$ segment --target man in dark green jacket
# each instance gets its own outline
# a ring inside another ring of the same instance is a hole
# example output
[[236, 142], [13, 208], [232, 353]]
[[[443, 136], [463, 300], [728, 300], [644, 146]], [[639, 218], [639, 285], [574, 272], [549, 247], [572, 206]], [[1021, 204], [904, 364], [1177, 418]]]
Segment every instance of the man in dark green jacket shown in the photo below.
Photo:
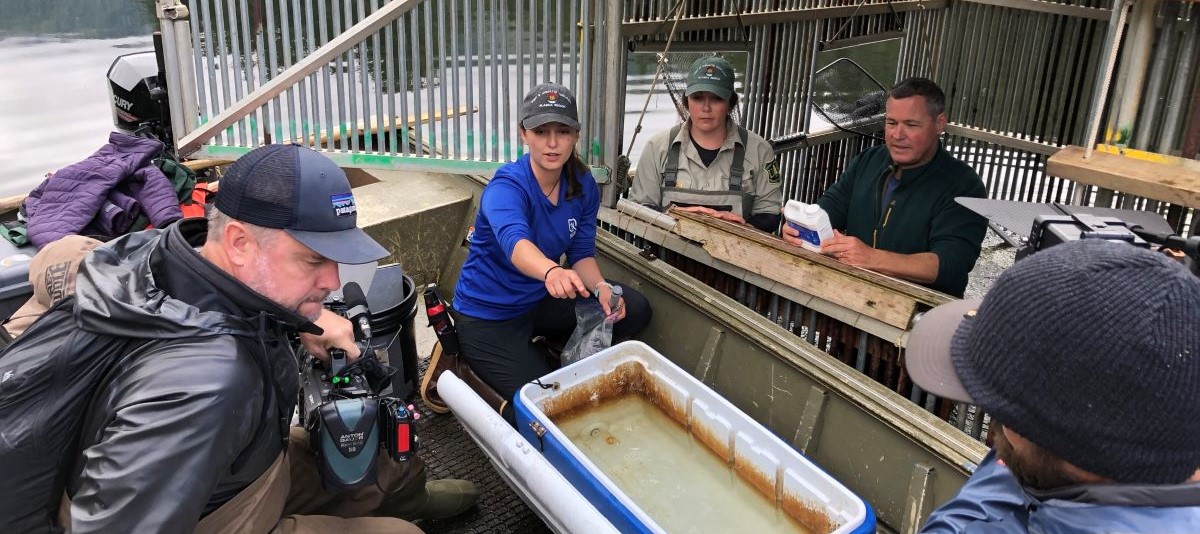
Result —
[[[930, 79], [910, 78], [899, 83], [889, 91], [885, 119], [885, 145], [867, 149], [852, 160], [840, 179], [824, 193], [817, 202], [829, 215], [836, 236], [822, 243], [821, 252], [846, 263], [922, 284], [939, 291], [962, 297], [969, 274], [978, 258], [987, 220], [954, 201], [955, 197], [986, 197], [986, 190], [978, 174], [965, 163], [955, 158], [940, 146], [939, 139], [947, 121], [944, 111], [944, 93]], [[790, 243], [799, 244], [796, 231], [785, 225], [783, 238]]]

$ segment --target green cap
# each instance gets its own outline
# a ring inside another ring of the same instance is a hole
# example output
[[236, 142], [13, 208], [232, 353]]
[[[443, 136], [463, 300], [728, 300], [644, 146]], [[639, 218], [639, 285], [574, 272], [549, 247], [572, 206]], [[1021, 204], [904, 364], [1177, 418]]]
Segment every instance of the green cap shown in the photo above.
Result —
[[687, 78], [687, 86], [685, 92], [685, 97], [700, 92], [710, 92], [725, 100], [729, 100], [733, 92], [735, 75], [732, 65], [723, 58], [708, 56], [697, 59], [691, 66]]

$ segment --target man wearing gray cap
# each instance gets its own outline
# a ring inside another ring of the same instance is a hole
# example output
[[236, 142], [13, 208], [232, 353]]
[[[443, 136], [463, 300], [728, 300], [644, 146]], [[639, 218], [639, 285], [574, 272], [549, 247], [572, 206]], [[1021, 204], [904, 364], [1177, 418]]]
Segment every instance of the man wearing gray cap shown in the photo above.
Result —
[[[419, 458], [400, 464], [381, 459], [376, 485], [338, 493], [322, 491], [314, 455], [302, 429], [289, 427], [299, 391], [298, 370], [290, 336], [299, 331], [310, 351], [327, 357], [325, 348], [337, 346], [358, 357], [348, 321], [323, 309], [322, 302], [340, 284], [337, 263], [368, 263], [388, 253], [356, 225], [356, 206], [345, 174], [329, 159], [307, 148], [274, 144], [250, 151], [229, 168], [208, 219], [186, 219], [164, 229], [133, 233], [97, 248], [80, 264], [74, 296], [61, 299], [15, 341], [0, 357], [0, 389], [7, 401], [0, 404], [0, 470], [9, 481], [0, 490], [0, 531], [47, 531], [56, 526], [74, 532], [420, 532], [404, 519], [447, 517], [474, 505], [475, 488], [467, 481], [426, 481]], [[12, 377], [14, 387], [45, 382], [32, 399], [13, 399], [4, 385]]]
[[773, 233], [778, 229], [782, 199], [779, 168], [770, 144], [760, 136], [735, 124], [729, 115], [737, 107], [738, 96], [734, 89], [734, 68], [723, 58], [706, 56], [698, 59], [689, 68], [685, 93], [689, 118], [684, 123], [654, 136], [646, 143], [638, 162], [635, 178], [629, 193], [629, 200], [663, 210], [674, 204], [688, 211], [698, 211], [740, 224], [749, 224], [765, 232]]
[[931, 309], [916, 323], [908, 344], [905, 363], [914, 382], [936, 395], [977, 405], [992, 416], [994, 446], [957, 496], [933, 512], [922, 533], [1121, 532], [1200, 533], [1200, 300], [1200, 280], [1166, 256], [1126, 244], [1100, 240], [1081, 240], [1052, 247], [1021, 261], [1004, 273], [983, 300], [958, 301]]

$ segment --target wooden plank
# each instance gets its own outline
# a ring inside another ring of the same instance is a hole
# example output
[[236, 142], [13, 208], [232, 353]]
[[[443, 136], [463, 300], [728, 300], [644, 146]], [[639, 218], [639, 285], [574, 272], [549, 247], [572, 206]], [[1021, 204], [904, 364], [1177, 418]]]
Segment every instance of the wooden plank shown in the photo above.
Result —
[[1111, 16], [1111, 10], [1103, 8], [1096, 8], [1052, 2], [1043, 0], [964, 0], [967, 2], [1050, 14], [1085, 18], [1087, 19], [1108, 21]]
[[1091, 158], [1084, 159], [1085, 148], [1070, 145], [1050, 157], [1047, 162], [1047, 174], [1152, 199], [1200, 209], [1200, 161], [1155, 154], [1138, 157], [1113, 154], [1098, 150], [1094, 151]]
[[[395, 116], [392, 123], [399, 127], [403, 124], [410, 128], [419, 123], [425, 124], [433, 120], [440, 120], [444, 118], [454, 118], [479, 111], [477, 107], [471, 108], [460, 106], [456, 109], [448, 108], [443, 111], [435, 112], [432, 116], [428, 113], [423, 113], [418, 117], [412, 117], [405, 123], [403, 116]], [[295, 143], [324, 146], [328, 147], [330, 143], [340, 141], [342, 134], [341, 129], [337, 128], [331, 133], [324, 131], [309, 136], [307, 140], [300, 138], [295, 139]], [[352, 136], [361, 136], [367, 133], [377, 134], [382, 126], [386, 128], [387, 124], [381, 122], [375, 117], [371, 117], [368, 122], [360, 121], [346, 133]]]
[[0, 198], [0, 213], [4, 213], [13, 210], [17, 209], [27, 196], [25, 195], [18, 195], [2, 198]]
[[946, 132], [951, 135], [956, 135], [1018, 149], [1034, 153], [1046, 155], [1053, 155], [1062, 148], [1056, 145], [1018, 138], [1008, 134], [964, 125], [956, 123], [948, 123], [946, 127]]
[[840, 263], [833, 259], [785, 243], [778, 238], [750, 228], [694, 213], [672, 210], [668, 213], [679, 220], [672, 232], [700, 244], [712, 257], [778, 282], [902, 330], [907, 330], [915, 313], [929, 307], [952, 300], [952, 298], [920, 286]]
[[205, 169], [217, 166], [220, 166], [232, 163], [234, 160], [222, 159], [196, 159], [183, 162], [183, 165], [187, 167], [194, 172], [198, 172]]

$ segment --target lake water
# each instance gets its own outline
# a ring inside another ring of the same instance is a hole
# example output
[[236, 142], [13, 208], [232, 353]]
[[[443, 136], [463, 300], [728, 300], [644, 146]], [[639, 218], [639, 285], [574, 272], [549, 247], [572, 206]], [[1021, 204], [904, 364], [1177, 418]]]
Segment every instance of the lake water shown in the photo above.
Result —
[[153, 13], [154, 0], [73, 0], [69, 2], [48, 2], [41, 0], [0, 0], [0, 197], [26, 193], [43, 180], [46, 173], [85, 158], [105, 143], [112, 124], [106, 82], [107, 69], [115, 57], [128, 53], [152, 50], [151, 34], [156, 23]]

